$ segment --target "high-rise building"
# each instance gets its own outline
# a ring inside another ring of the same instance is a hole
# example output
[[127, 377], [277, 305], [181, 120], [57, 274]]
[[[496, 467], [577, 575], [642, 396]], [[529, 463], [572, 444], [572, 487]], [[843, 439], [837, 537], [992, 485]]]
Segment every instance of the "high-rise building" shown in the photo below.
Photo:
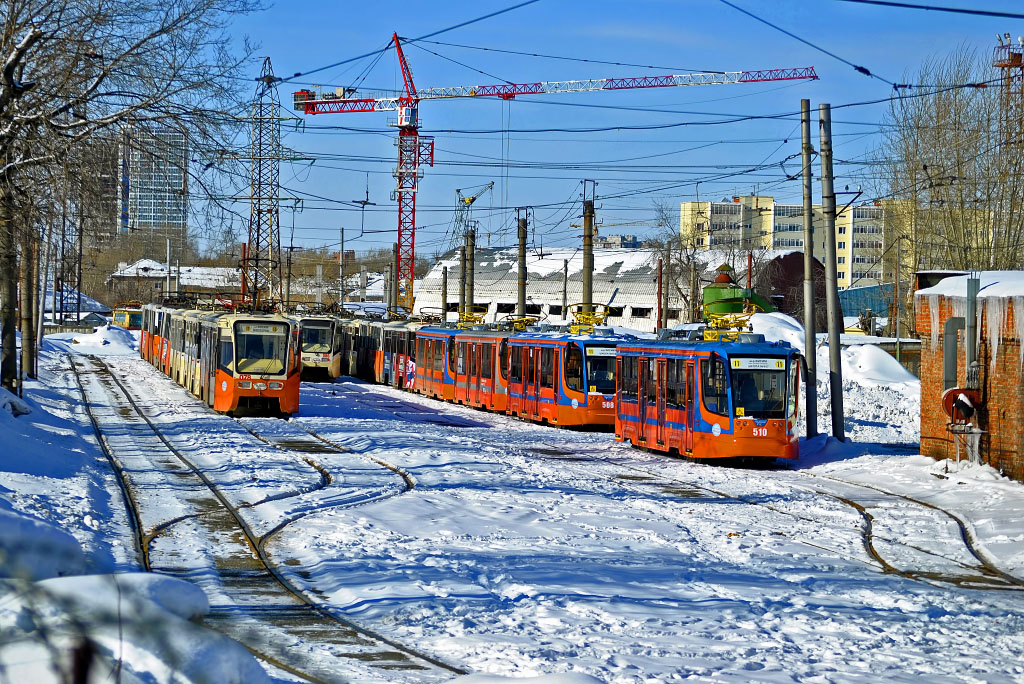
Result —
[[[682, 202], [680, 208], [680, 234], [683, 239], [698, 249], [734, 250], [781, 249], [804, 250], [803, 204], [779, 204], [770, 196], [749, 195], [724, 199], [720, 202]], [[884, 210], [879, 205], [839, 208], [835, 229], [836, 237], [837, 285], [842, 288], [879, 284], [884, 279], [882, 259], [885, 252], [884, 237]], [[811, 248], [814, 257], [823, 262], [826, 245], [821, 230], [823, 217], [821, 205], [813, 205], [814, 242]]]
[[121, 232], [150, 230], [172, 235], [183, 235], [187, 227], [188, 203], [188, 140], [184, 133], [170, 128], [133, 125], [124, 129], [120, 152], [121, 178], [119, 192]]

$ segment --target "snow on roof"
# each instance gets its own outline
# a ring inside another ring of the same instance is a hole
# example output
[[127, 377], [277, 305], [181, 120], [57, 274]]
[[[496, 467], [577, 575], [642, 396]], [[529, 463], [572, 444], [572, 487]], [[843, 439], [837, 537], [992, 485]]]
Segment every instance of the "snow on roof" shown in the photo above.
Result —
[[[240, 270], [236, 267], [176, 266], [171, 266], [170, 271], [170, 276], [177, 283], [180, 288], [202, 288], [223, 290], [240, 288]], [[142, 259], [132, 264], [124, 267], [111, 274], [110, 278], [166, 278], [168, 274], [167, 266], [151, 259]]]
[[[979, 298], [990, 297], [1007, 297], [1024, 295], [1024, 271], [983, 271], [976, 274], [980, 282]], [[934, 286], [920, 290], [915, 293], [915, 297], [921, 297], [934, 295], [955, 298], [966, 298], [968, 275], [954, 275], [942, 280]]]
[[[98, 301], [78, 292], [73, 288], [64, 286], [57, 294], [56, 312], [78, 312], [79, 298], [81, 299], [81, 310], [84, 314], [90, 312], [97, 312], [103, 314], [111, 314], [111, 309]], [[46, 290], [44, 299], [45, 313], [54, 313], [54, 291], [51, 287]]]

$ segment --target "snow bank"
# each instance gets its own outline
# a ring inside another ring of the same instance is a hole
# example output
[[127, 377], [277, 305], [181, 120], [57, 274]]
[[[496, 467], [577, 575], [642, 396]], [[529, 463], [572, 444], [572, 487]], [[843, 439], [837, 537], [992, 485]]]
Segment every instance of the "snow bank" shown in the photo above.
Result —
[[69, 661], [65, 656], [87, 638], [95, 648], [94, 672], [105, 675], [119, 668], [122, 674], [147, 682], [211, 682], [240, 683], [270, 681], [260, 666], [244, 647], [220, 634], [190, 622], [186, 618], [197, 617], [209, 611], [204, 592], [186, 581], [149, 574], [72, 576], [32, 583], [9, 583], [9, 594], [0, 600], [0, 624], [6, 633], [9, 646], [0, 650], [0, 663], [11, 681], [42, 682], [54, 680], [54, 664], [65, 670]]
[[40, 579], [84, 572], [88, 569], [85, 557], [77, 541], [69, 534], [40, 520], [16, 513], [10, 509], [10, 504], [0, 498], [0, 522], [0, 577], [16, 577], [26, 579]]
[[0, 410], [4, 411], [15, 417], [31, 413], [31, 407], [24, 401], [4, 388], [0, 388]]
[[888, 353], [877, 346], [868, 344], [845, 347], [841, 358], [843, 377], [863, 385], [895, 385], [905, 383], [917, 383], [919, 391], [919, 381], [913, 374], [908, 371]]
[[757, 313], [751, 316], [750, 324], [754, 333], [763, 334], [768, 341], [785, 341], [803, 353], [805, 345], [803, 326], [794, 318], [784, 313], [775, 312], [771, 313]]
[[44, 349], [48, 349], [83, 354], [108, 355], [133, 355], [138, 353], [139, 345], [139, 339], [135, 333], [113, 325], [99, 326], [92, 334], [79, 334], [69, 333], [49, 335], [44, 338]]

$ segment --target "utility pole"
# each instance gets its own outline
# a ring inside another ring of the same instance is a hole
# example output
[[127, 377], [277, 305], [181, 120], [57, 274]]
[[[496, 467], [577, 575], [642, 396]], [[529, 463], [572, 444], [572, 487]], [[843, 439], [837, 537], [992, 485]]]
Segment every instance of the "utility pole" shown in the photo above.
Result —
[[[584, 215], [583, 258], [582, 289], [583, 311], [594, 312], [592, 291], [593, 281], [594, 257], [593, 252], [594, 223], [595, 214], [594, 199], [596, 192], [596, 181], [584, 180]], [[590, 184], [590, 199], [586, 199], [588, 184]]]
[[896, 339], [896, 359], [898, 363], [901, 363], [900, 319], [901, 315], [900, 288], [900, 284], [899, 279], [900, 275], [901, 253], [901, 246], [902, 236], [897, 236], [896, 255], [894, 286], [895, 320], [894, 330]]
[[527, 231], [528, 221], [526, 217], [519, 217], [518, 222], [518, 311], [517, 315], [521, 318], [525, 317], [526, 311], [526, 288], [527, 280], [526, 257], [526, 251]]
[[447, 322], [448, 298], [447, 300], [448, 288], [448, 267], [444, 266], [442, 269], [441, 303], [441, 320], [442, 324]]
[[[167, 238], [166, 243], [166, 282], [165, 284], [166, 292], [165, 296], [170, 297], [170, 288], [171, 272], [170, 265], [171, 243], [170, 238]], [[62, 310], [63, 312], [63, 305]]]
[[[466, 253], [467, 249], [465, 244], [460, 248], [459, 275], [460, 282], [459, 289], [459, 296], [458, 319], [460, 322], [466, 310]], [[464, 241], [466, 236], [464, 234]]]
[[845, 442], [844, 410], [843, 405], [840, 336], [840, 311], [837, 284], [836, 243], [835, 233], [836, 211], [836, 198], [833, 185], [831, 116], [829, 104], [821, 104], [819, 110], [821, 185], [826, 251], [826, 295], [830, 365], [830, 387], [833, 437]]
[[473, 309], [474, 305], [475, 291], [475, 261], [476, 231], [475, 227], [470, 227], [467, 231], [467, 251], [466, 282], [466, 303], [469, 309]]
[[[393, 256], [392, 265], [394, 277], [392, 282], [391, 301], [389, 305], [394, 312], [394, 315], [398, 316], [398, 307], [400, 299], [399, 288], [399, 283], [401, 276], [399, 258], [399, 243], [393, 243]], [[410, 292], [407, 300], [410, 307], [412, 302], [412, 293]], [[411, 315], [411, 307], [406, 313]]]
[[344, 308], [345, 295], [346, 291], [344, 253], [344, 245], [345, 241], [344, 236], [344, 227], [340, 227], [340, 240], [339, 263], [340, 293], [340, 303], [342, 304], [341, 308]]
[[658, 262], [657, 277], [657, 295], [658, 301], [657, 320], [655, 328], [655, 333], [664, 327], [663, 292], [663, 259], [659, 258]]
[[568, 277], [568, 259], [563, 259], [563, 280], [562, 303], [562, 314], [564, 323], [569, 321], [569, 313], [567, 309], [568, 305], [567, 293]]
[[805, 359], [807, 374], [805, 381], [806, 403], [806, 433], [808, 439], [817, 435], [816, 337], [813, 268], [814, 261], [813, 254], [814, 248], [812, 184], [813, 175], [811, 166], [812, 148], [811, 142], [810, 105], [809, 99], [801, 99], [801, 113], [803, 181], [803, 221], [804, 243], [803, 263], [804, 269], [803, 284], [805, 341]]

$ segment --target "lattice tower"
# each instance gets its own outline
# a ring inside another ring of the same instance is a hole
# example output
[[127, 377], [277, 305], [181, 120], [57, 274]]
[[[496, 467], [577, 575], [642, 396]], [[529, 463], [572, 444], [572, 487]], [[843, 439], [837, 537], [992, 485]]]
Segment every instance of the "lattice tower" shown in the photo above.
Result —
[[254, 308], [264, 308], [283, 301], [279, 220], [280, 190], [279, 170], [281, 155], [281, 112], [277, 87], [269, 56], [264, 62], [252, 105], [250, 154], [251, 164], [251, 213], [249, 225], [247, 256], [243, 268]]

